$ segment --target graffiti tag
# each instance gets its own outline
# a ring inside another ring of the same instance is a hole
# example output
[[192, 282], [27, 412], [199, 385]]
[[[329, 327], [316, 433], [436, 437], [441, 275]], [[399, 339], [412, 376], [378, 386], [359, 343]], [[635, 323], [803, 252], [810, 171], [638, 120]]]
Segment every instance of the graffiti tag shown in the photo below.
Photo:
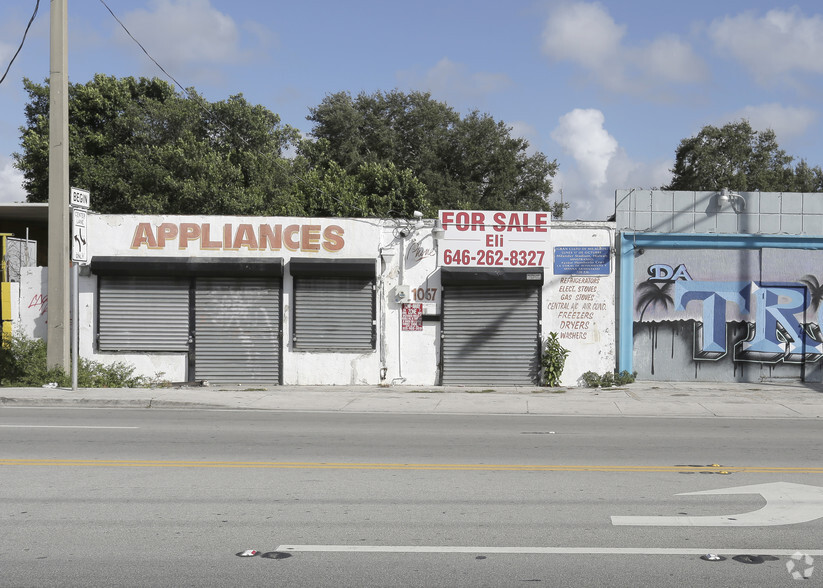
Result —
[[35, 294], [29, 303], [28, 308], [39, 308], [39, 314], [42, 315], [47, 312], [48, 304], [47, 306], [48, 299], [47, 295], [41, 294]]

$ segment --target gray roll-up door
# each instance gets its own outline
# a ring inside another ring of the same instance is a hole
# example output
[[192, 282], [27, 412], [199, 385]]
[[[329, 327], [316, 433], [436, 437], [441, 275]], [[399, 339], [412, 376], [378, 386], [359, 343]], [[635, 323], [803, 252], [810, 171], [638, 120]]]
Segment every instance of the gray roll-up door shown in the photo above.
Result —
[[375, 349], [374, 306], [374, 280], [370, 278], [350, 277], [312, 277], [300, 276], [294, 278], [294, 346], [296, 350], [305, 351], [317, 350], [347, 352], [352, 351], [369, 351]]
[[506, 385], [528, 385], [538, 383], [540, 338], [539, 329], [539, 288], [535, 286], [509, 285], [493, 286], [486, 283], [467, 286], [462, 285], [444, 286], [442, 321], [442, 381], [444, 385], [483, 384]]
[[195, 283], [195, 379], [219, 383], [254, 383], [277, 384], [280, 380], [280, 300], [281, 280], [262, 278], [210, 278], [198, 277]]
[[137, 277], [115, 276], [99, 276], [98, 348], [103, 351], [187, 351], [189, 334], [189, 280], [185, 279], [141, 276]]

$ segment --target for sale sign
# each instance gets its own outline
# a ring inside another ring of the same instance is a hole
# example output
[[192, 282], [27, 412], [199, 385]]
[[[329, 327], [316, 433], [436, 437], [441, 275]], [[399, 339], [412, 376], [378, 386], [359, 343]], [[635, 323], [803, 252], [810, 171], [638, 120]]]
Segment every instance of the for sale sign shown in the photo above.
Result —
[[438, 261], [441, 266], [448, 267], [462, 266], [469, 267], [501, 267], [516, 268], [541, 267], [549, 263], [550, 240], [549, 242], [551, 214], [547, 212], [499, 211], [452, 211], [440, 211], [439, 218], [445, 234], [438, 247]]

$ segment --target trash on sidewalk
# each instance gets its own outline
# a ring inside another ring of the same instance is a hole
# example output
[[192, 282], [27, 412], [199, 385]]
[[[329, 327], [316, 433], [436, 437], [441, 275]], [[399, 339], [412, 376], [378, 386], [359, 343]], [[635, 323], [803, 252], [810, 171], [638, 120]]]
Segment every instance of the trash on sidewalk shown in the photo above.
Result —
[[259, 551], [257, 550], [252, 549], [248, 549], [246, 550], [241, 552], [237, 554], [239, 557], [252, 557], [258, 555]]
[[55, 382], [53, 382], [46, 384], [42, 385], [43, 388], [57, 388], [58, 386], [59, 385]]

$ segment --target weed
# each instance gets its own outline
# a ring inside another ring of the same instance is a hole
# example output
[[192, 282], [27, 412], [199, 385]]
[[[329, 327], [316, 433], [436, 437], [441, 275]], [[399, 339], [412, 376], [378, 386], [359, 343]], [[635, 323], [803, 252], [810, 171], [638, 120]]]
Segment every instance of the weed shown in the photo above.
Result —
[[636, 378], [636, 373], [630, 373], [625, 370], [618, 372], [616, 370], [613, 372], [609, 372], [599, 375], [595, 372], [591, 371], [585, 372], [580, 378], [587, 387], [594, 388], [601, 387], [605, 388], [615, 386], [622, 386], [634, 382]]
[[[59, 367], [49, 368], [47, 360], [47, 346], [45, 341], [38, 339], [32, 339], [22, 335], [8, 337], [0, 349], [0, 386], [40, 386], [50, 383], [55, 383], [61, 387], [71, 386], [71, 376]], [[159, 383], [162, 373], [153, 378], [133, 375], [135, 368], [123, 362], [116, 362], [108, 364], [80, 358], [78, 362], [78, 387], [134, 387], [147, 386]]]

